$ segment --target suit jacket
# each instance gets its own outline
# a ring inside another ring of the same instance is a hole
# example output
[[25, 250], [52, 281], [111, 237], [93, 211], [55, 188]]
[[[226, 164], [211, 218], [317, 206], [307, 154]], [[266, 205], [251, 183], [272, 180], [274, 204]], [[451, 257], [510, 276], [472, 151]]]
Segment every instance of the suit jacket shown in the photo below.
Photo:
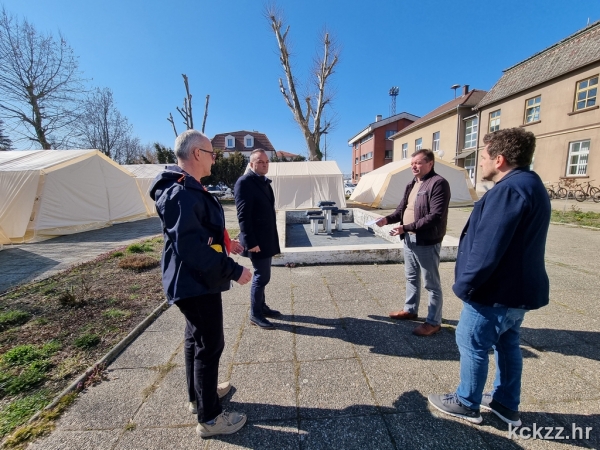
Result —
[[[251, 171], [239, 178], [235, 186], [235, 200], [240, 230], [239, 240], [244, 247], [243, 256], [259, 259], [268, 258], [280, 253], [279, 240], [276, 225], [276, 214], [274, 206], [274, 194], [269, 181]], [[256, 253], [247, 251], [258, 245], [261, 251]]]

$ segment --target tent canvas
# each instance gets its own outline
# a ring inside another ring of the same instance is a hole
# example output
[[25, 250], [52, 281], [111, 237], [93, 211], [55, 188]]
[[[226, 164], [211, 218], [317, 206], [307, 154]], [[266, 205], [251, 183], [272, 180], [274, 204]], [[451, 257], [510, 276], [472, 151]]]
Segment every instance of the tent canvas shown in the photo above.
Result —
[[[402, 160], [395, 162], [389, 163], [367, 174], [362, 176], [350, 199], [355, 202], [382, 209], [396, 208], [402, 199], [406, 186], [414, 177], [411, 170], [410, 160]], [[468, 174], [467, 170], [438, 159], [435, 162], [434, 171], [449, 181], [451, 192], [450, 206], [470, 206], [478, 199]]]
[[165, 170], [166, 164], [135, 164], [133, 165], [120, 165], [133, 174], [137, 183], [143, 198], [148, 214], [155, 216], [157, 215], [154, 201], [149, 195], [149, 190], [152, 183], [158, 174]]
[[272, 181], [272, 186], [275, 196], [275, 209], [280, 210], [315, 208], [320, 200], [333, 200], [339, 208], [344, 208], [346, 205], [343, 187], [343, 175], [335, 161], [303, 161], [301, 162], [287, 162], [271, 163], [267, 175]]
[[123, 222], [147, 217], [146, 209], [139, 189], [133, 176], [113, 161], [97, 150], [37, 150], [0, 152], [0, 244], [16, 243], [47, 239], [57, 235], [70, 234]]

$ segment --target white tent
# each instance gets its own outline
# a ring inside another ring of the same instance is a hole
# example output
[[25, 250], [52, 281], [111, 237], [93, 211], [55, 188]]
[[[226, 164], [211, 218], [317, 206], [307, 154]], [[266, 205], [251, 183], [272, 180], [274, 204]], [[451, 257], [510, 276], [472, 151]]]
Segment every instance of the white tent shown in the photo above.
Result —
[[149, 195], [149, 189], [156, 176], [161, 172], [165, 170], [166, 164], [137, 164], [135, 165], [120, 165], [134, 175], [139, 188], [142, 194], [147, 211], [149, 215], [157, 215], [154, 201]]
[[[371, 207], [385, 209], [397, 207], [403, 197], [406, 186], [414, 177], [411, 170], [410, 160], [404, 160], [390, 163], [362, 176], [349, 200], [366, 205]], [[478, 199], [466, 170], [441, 160], [436, 160], [434, 168], [435, 172], [444, 177], [450, 183], [451, 195], [450, 206], [468, 206]]]
[[134, 177], [116, 163], [97, 150], [37, 150], [33, 151], [14, 151], [0, 152], [0, 244], [27, 242], [104, 227], [115, 223], [147, 218], [147, 211]]
[[275, 196], [275, 208], [279, 210], [302, 209], [317, 207], [318, 202], [322, 200], [333, 200], [339, 208], [344, 208], [346, 205], [343, 187], [343, 176], [335, 161], [304, 161], [302, 162], [289, 162], [271, 163], [267, 177], [273, 180], [272, 186]]

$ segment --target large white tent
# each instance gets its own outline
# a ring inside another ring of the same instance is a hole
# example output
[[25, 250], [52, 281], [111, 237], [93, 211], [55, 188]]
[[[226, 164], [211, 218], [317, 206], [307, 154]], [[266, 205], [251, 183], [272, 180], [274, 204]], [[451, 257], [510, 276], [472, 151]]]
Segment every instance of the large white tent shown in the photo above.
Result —
[[157, 215], [156, 210], [155, 203], [149, 195], [149, 189], [156, 176], [161, 172], [165, 170], [166, 164], [137, 164], [133, 165], [120, 165], [134, 175], [139, 188], [140, 188], [147, 211], [149, 215]]
[[339, 208], [344, 208], [346, 205], [343, 187], [343, 175], [335, 161], [305, 161], [301, 162], [290, 162], [270, 163], [267, 177], [273, 180], [272, 185], [275, 196], [275, 208], [279, 210], [305, 209], [317, 207], [318, 202], [324, 200], [334, 201]]
[[[367, 174], [362, 176], [349, 200], [366, 205], [371, 207], [385, 209], [397, 207], [403, 197], [406, 185], [414, 178], [411, 170], [410, 159], [389, 163]], [[450, 206], [465, 206], [472, 205], [478, 198], [473, 187], [467, 171], [464, 169], [441, 160], [436, 160], [434, 168], [435, 172], [444, 177], [450, 183], [451, 195]]]
[[141, 193], [132, 174], [97, 150], [38, 150], [34, 151], [12, 151], [0, 152], [0, 244], [27, 242], [104, 227], [115, 223], [141, 219], [148, 216]]

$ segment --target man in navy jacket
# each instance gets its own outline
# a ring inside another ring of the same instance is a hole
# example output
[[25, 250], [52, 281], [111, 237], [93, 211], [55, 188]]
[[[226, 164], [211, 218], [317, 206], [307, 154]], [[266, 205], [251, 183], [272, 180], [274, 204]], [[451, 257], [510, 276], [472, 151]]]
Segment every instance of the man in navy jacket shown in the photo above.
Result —
[[[150, 196], [155, 200], [157, 212], [161, 220], [164, 234], [164, 245], [162, 261], [163, 287], [169, 303], [177, 306], [186, 318], [184, 351], [190, 411], [198, 415], [197, 433], [202, 437], [234, 433], [246, 423], [246, 414], [223, 412], [219, 399], [231, 389], [229, 383], [218, 386], [219, 359], [224, 348], [223, 317], [221, 293], [229, 289], [232, 279], [243, 285], [251, 280], [251, 272], [228, 257], [224, 213], [219, 201], [206, 191], [200, 182], [201, 178], [210, 175], [215, 156], [210, 140], [197, 130], [187, 130], [177, 137], [174, 150], [178, 160], [178, 165], [170, 166], [155, 179], [150, 189]], [[234, 252], [242, 251], [239, 242], [233, 242]]]
[[280, 252], [279, 241], [276, 224], [276, 213], [274, 207], [275, 196], [270, 185], [271, 181], [266, 176], [269, 169], [269, 159], [264, 149], [256, 149], [250, 155], [250, 171], [238, 179], [235, 186], [235, 200], [240, 228], [240, 242], [244, 248], [242, 255], [250, 258], [254, 269], [254, 273], [251, 286], [251, 306], [250, 323], [268, 331], [276, 327], [266, 318], [279, 316], [280, 312], [267, 307], [265, 296], [265, 287], [270, 282], [272, 257]]
[[[544, 263], [545, 247], [551, 212], [550, 202], [545, 187], [537, 174], [529, 170], [535, 147], [535, 135], [520, 128], [510, 128], [485, 135], [480, 164], [482, 178], [497, 183], [475, 205], [472, 213], [461, 235], [456, 264], [453, 291], [464, 303], [456, 334], [456, 339], [460, 354], [460, 383], [454, 394], [428, 396], [430, 403], [440, 411], [476, 423], [481, 423], [480, 407], [491, 411], [512, 427], [521, 426], [518, 410], [523, 362], [519, 346], [521, 325], [526, 312], [546, 305], [549, 301], [549, 282]], [[488, 351], [493, 348], [495, 353], [496, 373], [493, 391], [483, 395], [488, 369]]]

